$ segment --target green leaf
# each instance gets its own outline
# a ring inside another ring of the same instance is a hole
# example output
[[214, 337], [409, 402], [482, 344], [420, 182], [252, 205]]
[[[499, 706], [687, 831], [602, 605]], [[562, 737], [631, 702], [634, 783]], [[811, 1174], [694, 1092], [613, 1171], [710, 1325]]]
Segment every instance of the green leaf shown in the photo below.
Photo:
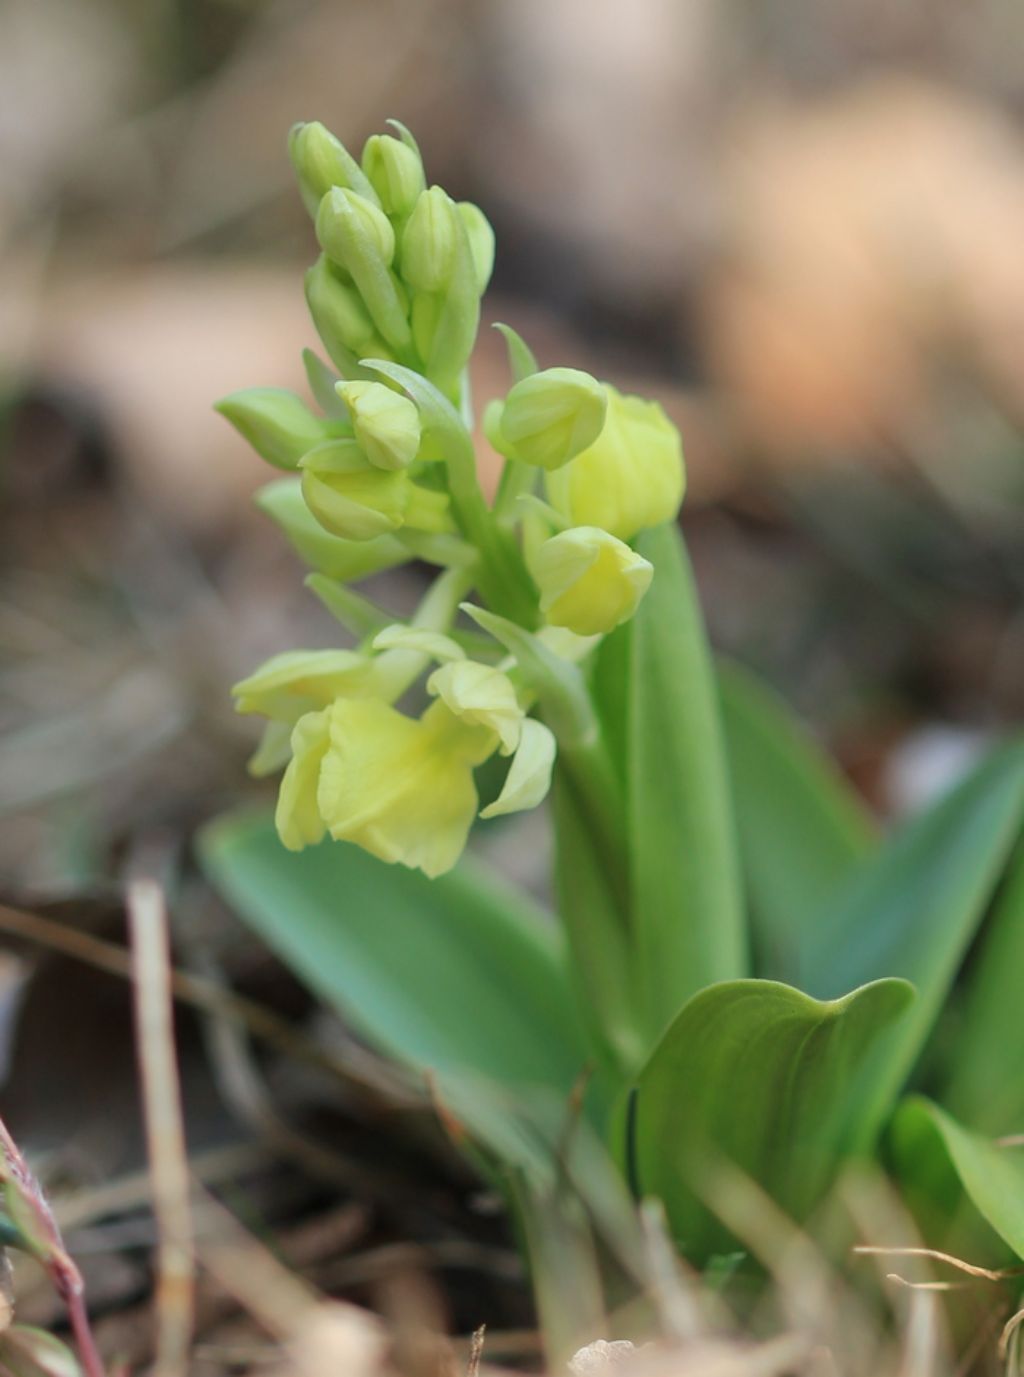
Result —
[[997, 1135], [1024, 1131], [1024, 1018], [1021, 1013], [1021, 980], [1024, 973], [1024, 845], [1018, 849], [987, 927], [975, 965], [969, 971], [956, 1025], [952, 1059], [946, 1088], [939, 1098], [958, 1119], [983, 1132]]
[[595, 1059], [619, 1084], [622, 1076], [631, 1074], [642, 1060], [646, 1049], [628, 979], [629, 956], [621, 906], [617, 901], [617, 887], [611, 884], [609, 857], [601, 839], [601, 830], [593, 821], [587, 798], [579, 797], [580, 785], [561, 759], [556, 766], [552, 799], [556, 835], [556, 884], [559, 912], [565, 925], [573, 953], [571, 971]]
[[1024, 1151], [1019, 1147], [1001, 1147], [991, 1140], [965, 1129], [949, 1114], [924, 1098], [916, 1097], [901, 1105], [897, 1120], [901, 1132], [916, 1141], [918, 1159], [926, 1143], [921, 1131], [926, 1122], [937, 1134], [946, 1155], [971, 1203], [986, 1222], [1019, 1258], [1024, 1258]]
[[301, 352], [307, 379], [311, 391], [318, 404], [327, 416], [348, 421], [348, 410], [335, 390], [335, 385], [339, 380], [338, 374], [328, 367], [313, 350], [306, 348]]
[[692, 997], [669, 1028], [637, 1080], [627, 1154], [635, 1189], [662, 1198], [675, 1236], [690, 1257], [701, 1260], [736, 1244], [700, 1201], [702, 1192], [713, 1178], [715, 1163], [723, 1158], [755, 1179], [790, 1216], [803, 1220], [824, 1194], [842, 1157], [851, 1150], [852, 1129], [872, 1046], [883, 1032], [901, 1019], [913, 999], [913, 988], [901, 980], [876, 981], [834, 1001], [820, 1002], [786, 985], [770, 981], [742, 980], [715, 985]]
[[629, 662], [626, 779], [631, 886], [631, 940], [636, 953], [637, 1001], [653, 1042], [690, 996], [710, 983], [747, 974], [744, 919], [724, 744], [706, 635], [688, 562], [678, 528], [667, 525], [644, 533], [636, 543], [638, 551], [655, 566], [654, 582], [628, 628]]
[[516, 383], [538, 371], [538, 363], [532, 351], [516, 330], [502, 322], [494, 322], [493, 327], [501, 333], [507, 346], [509, 367]]
[[887, 974], [911, 980], [920, 995], [913, 1011], [877, 1052], [885, 1071], [876, 1080], [877, 1099], [866, 1111], [863, 1126], [865, 1140], [874, 1135], [915, 1063], [942, 1008], [965, 953], [986, 912], [1024, 820], [1024, 738], [994, 752], [948, 796], [896, 834], [859, 873], [815, 932], [806, 934], [800, 984], [823, 999], [834, 996], [849, 983], [864, 983]]
[[818, 924], [825, 907], [875, 849], [875, 828], [869, 814], [834, 765], [803, 730], [780, 699], [746, 671], [733, 664], [719, 665], [718, 681], [742, 859], [746, 878], [760, 974], [791, 981], [798, 977], [800, 948], [806, 932]]
[[506, 1087], [541, 1085], [567, 1092], [579, 1074], [585, 1058], [556, 926], [524, 898], [509, 891], [477, 865], [463, 863], [458, 870], [435, 881], [399, 866], [390, 867], [349, 844], [328, 842], [295, 854], [281, 846], [270, 818], [261, 814], [220, 818], [201, 834], [200, 855], [211, 880], [244, 920], [257, 931], [297, 975], [379, 1049], [413, 1067], [443, 1073], [475, 1072]]

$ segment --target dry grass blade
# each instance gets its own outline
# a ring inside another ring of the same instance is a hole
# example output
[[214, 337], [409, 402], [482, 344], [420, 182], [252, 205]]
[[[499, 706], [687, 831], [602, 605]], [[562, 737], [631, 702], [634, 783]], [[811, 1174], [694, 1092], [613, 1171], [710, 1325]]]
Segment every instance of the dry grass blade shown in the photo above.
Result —
[[327, 1301], [286, 1267], [209, 1194], [197, 1187], [197, 1249], [203, 1265], [267, 1332], [289, 1347], [289, 1363], [286, 1370], [290, 1377], [322, 1377], [329, 1372], [347, 1377], [381, 1377], [386, 1341], [382, 1326], [372, 1316], [352, 1305]]
[[466, 1371], [466, 1377], [478, 1377], [480, 1370], [486, 1334], [486, 1326], [482, 1325], [473, 1333]]
[[[970, 1263], [953, 1255], [926, 1247], [916, 1246], [857, 1245], [853, 1249], [853, 1253], [861, 1255], [918, 1257], [948, 1264], [972, 1277], [997, 1282], [1024, 1274], [1024, 1268], [1019, 1267], [994, 1270]], [[919, 1287], [926, 1285], [922, 1283], [915, 1283]]]
[[904, 1334], [904, 1345], [898, 1377], [932, 1377], [939, 1368], [939, 1361], [942, 1347], [940, 1322], [934, 1298], [919, 1294], [913, 1298]]
[[132, 943], [137, 1038], [147, 1142], [152, 1176], [152, 1195], [159, 1237], [157, 1257], [155, 1374], [159, 1377], [186, 1377], [195, 1307], [190, 1184], [174, 1041], [169, 938], [163, 893], [155, 880], [139, 879], [129, 884], [128, 903]]
[[1006, 1323], [1001, 1331], [998, 1348], [1000, 1358], [1005, 1359], [1008, 1355], [1011, 1343], [1019, 1333], [1024, 1325], [1024, 1308], [1016, 1312]]

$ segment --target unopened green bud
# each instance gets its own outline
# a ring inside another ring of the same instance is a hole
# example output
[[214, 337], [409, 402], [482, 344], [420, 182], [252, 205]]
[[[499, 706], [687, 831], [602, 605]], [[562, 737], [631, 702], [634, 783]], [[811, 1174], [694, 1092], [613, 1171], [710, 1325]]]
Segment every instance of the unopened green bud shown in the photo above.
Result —
[[310, 214], [315, 217], [322, 197], [333, 187], [347, 188], [375, 203], [378, 195], [357, 162], [348, 152], [340, 141], [320, 122], [294, 124], [289, 135], [289, 153], [298, 178], [304, 203]]
[[360, 266], [365, 255], [371, 253], [381, 260], [385, 266], [390, 265], [395, 252], [395, 234], [387, 216], [372, 202], [345, 188], [331, 188], [321, 201], [316, 218], [316, 234], [322, 248], [331, 259], [345, 268], [356, 278], [355, 265]]
[[473, 202], [459, 202], [457, 207], [467, 232], [475, 270], [478, 293], [482, 296], [487, 287], [493, 270], [495, 254], [495, 235], [492, 227], [484, 214]]
[[606, 386], [608, 401], [606, 423], [598, 438], [566, 467], [546, 477], [549, 502], [572, 525], [598, 526], [626, 542], [645, 529], [676, 519], [686, 483], [680, 435], [659, 404], [633, 396], [622, 396], [614, 387]]
[[499, 424], [504, 451], [525, 462], [551, 471], [562, 467], [593, 443], [602, 432], [607, 405], [604, 387], [588, 373], [569, 368], [552, 368], [533, 374], [514, 385], [507, 397]]
[[355, 441], [338, 440], [322, 444], [303, 457], [302, 492], [310, 511], [327, 530], [347, 540], [370, 540], [394, 531], [407, 523], [419, 530], [440, 531], [450, 529], [447, 494], [418, 488], [404, 470], [383, 470], [370, 464]]
[[315, 326], [333, 363], [344, 373], [351, 373], [360, 358], [371, 357], [390, 357], [390, 351], [379, 335], [358, 291], [350, 285], [339, 280], [327, 256], [323, 254], [305, 275], [306, 300]]
[[346, 405], [353, 424], [357, 441], [372, 464], [377, 468], [391, 470], [407, 468], [416, 457], [421, 437], [421, 425], [418, 409], [410, 399], [381, 383], [370, 381], [352, 381], [339, 384], [337, 390]]
[[373, 135], [367, 140], [362, 157], [363, 170], [374, 188], [386, 213], [397, 218], [403, 218], [410, 213], [426, 184], [422, 162], [415, 150], [400, 140], [388, 135]]
[[461, 217], [455, 203], [441, 187], [433, 186], [421, 194], [417, 200], [402, 235], [400, 267], [403, 280], [417, 292], [443, 292], [450, 282], [455, 268], [458, 237], [463, 231]]
[[330, 422], [315, 415], [297, 395], [285, 389], [269, 388], [252, 388], [233, 393], [216, 404], [216, 408], [243, 436], [263, 459], [281, 469], [295, 469], [303, 455], [338, 430], [339, 422]]
[[411, 553], [392, 536], [385, 535], [370, 541], [352, 541], [330, 534], [311, 513], [303, 497], [299, 478], [281, 478], [260, 489], [255, 499], [257, 506], [275, 522], [300, 558], [311, 568], [337, 581], [355, 582], [380, 571], [408, 562]]
[[394, 231], [386, 215], [367, 200], [347, 190], [333, 189], [322, 200], [316, 221], [317, 238], [328, 257], [348, 271], [368, 312], [381, 336], [395, 349], [401, 351], [411, 343], [407, 299], [389, 268], [395, 249]]
[[623, 542], [596, 527], [578, 527], [555, 535], [541, 544], [531, 558], [531, 570], [541, 592], [540, 606], [550, 625], [564, 627], [581, 637], [604, 634], [631, 618], [651, 582], [654, 567]]
[[411, 323], [413, 343], [421, 360], [425, 363], [429, 359], [445, 299], [437, 293], [416, 292], [413, 296], [411, 314]]
[[326, 530], [347, 540], [368, 540], [395, 531], [403, 524], [407, 501], [408, 476], [403, 472], [387, 472], [370, 465], [355, 441], [324, 444], [305, 456], [302, 467], [302, 492], [310, 511]]

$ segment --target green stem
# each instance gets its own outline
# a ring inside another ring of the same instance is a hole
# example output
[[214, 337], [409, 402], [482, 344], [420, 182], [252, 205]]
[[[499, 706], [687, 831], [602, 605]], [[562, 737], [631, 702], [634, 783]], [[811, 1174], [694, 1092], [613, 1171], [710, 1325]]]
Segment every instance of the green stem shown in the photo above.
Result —
[[450, 448], [447, 454], [449, 489], [456, 518], [464, 533], [480, 552], [482, 562], [476, 584], [491, 609], [527, 628], [535, 626], [538, 614], [529, 576], [513, 535], [499, 529], [492, 512], [487, 505], [478, 481], [475, 454], [470, 437], [466, 435], [465, 442]]
[[519, 514], [517, 507], [517, 498], [532, 493], [536, 482], [538, 469], [507, 457], [504, 463], [494, 506], [494, 515], [498, 523], [506, 526], [514, 522]]

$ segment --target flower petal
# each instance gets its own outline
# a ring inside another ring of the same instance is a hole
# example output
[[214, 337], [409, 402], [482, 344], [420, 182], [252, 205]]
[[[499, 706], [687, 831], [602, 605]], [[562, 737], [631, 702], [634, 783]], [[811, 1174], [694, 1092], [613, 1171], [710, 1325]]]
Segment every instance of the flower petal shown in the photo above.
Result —
[[556, 748], [555, 736], [544, 724], [529, 717], [522, 724], [521, 738], [499, 797], [481, 812], [481, 817], [488, 818], [533, 808], [541, 802], [549, 791]]
[[318, 803], [318, 784], [321, 767], [330, 743], [329, 728], [330, 709], [304, 715], [296, 724], [291, 737], [292, 758], [281, 781], [275, 817], [275, 823], [280, 839], [286, 848], [296, 851], [317, 843], [323, 838], [326, 828]]
[[397, 623], [383, 628], [374, 638], [373, 649], [381, 651], [395, 649], [412, 650], [426, 655], [440, 662], [465, 659], [465, 652], [453, 639], [441, 633]]
[[517, 698], [514, 686], [508, 676], [496, 668], [463, 658], [445, 664], [431, 675], [427, 682], [427, 691], [439, 697], [449, 710], [469, 724], [487, 728], [499, 736], [503, 755], [511, 754], [517, 747], [524, 715]]
[[306, 712], [325, 707], [342, 694], [372, 691], [372, 669], [370, 659], [353, 651], [324, 649], [320, 650], [287, 652], [273, 656], [255, 671], [235, 685], [231, 691], [236, 700], [236, 710], [243, 714], [256, 713], [281, 722], [294, 723]]
[[339, 700], [330, 711], [330, 747], [323, 759], [318, 788], [318, 806], [334, 839], [352, 841], [385, 861], [420, 869], [432, 878], [450, 869], [461, 855], [479, 802], [471, 771], [480, 758], [480, 730], [464, 726], [437, 703], [419, 720], [411, 719], [379, 700]]

